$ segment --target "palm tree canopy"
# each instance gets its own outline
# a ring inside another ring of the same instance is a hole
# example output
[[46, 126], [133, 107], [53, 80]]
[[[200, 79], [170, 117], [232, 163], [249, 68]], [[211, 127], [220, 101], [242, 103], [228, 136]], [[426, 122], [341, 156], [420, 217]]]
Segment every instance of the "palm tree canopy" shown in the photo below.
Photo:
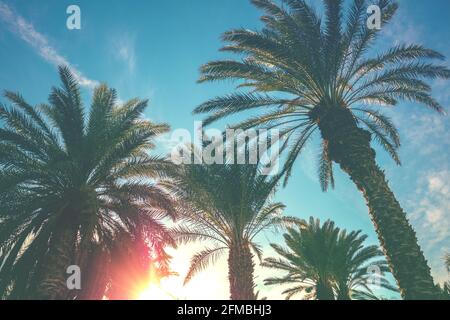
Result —
[[[322, 0], [325, 8], [323, 20], [305, 0], [282, 0], [282, 6], [271, 0], [252, 0], [253, 4], [265, 12], [261, 19], [265, 26], [259, 31], [236, 29], [225, 33], [222, 38], [226, 44], [221, 51], [242, 55], [242, 60], [222, 60], [210, 62], [202, 67], [200, 82], [216, 81], [230, 79], [239, 81], [238, 87], [251, 90], [214, 98], [195, 108], [194, 113], [209, 113], [204, 123], [209, 123], [230, 115], [245, 111], [259, 109], [267, 111], [234, 126], [244, 128], [279, 128], [281, 137], [291, 144], [284, 168], [287, 180], [290, 175], [294, 162], [317, 128], [317, 122], [338, 107], [344, 107], [350, 110], [360, 126], [371, 132], [375, 140], [400, 164], [397, 150], [401, 144], [397, 131], [390, 119], [371, 107], [376, 106], [394, 106], [401, 100], [407, 100], [425, 105], [439, 112], [443, 112], [443, 107], [431, 96], [431, 88], [425, 79], [450, 78], [450, 70], [445, 66], [430, 62], [430, 60], [444, 60], [444, 55], [416, 44], [398, 45], [375, 56], [368, 55], [380, 32], [367, 26], [367, 12], [368, 2], [364, 0], [352, 0], [347, 15], [343, 14], [344, 0]], [[320, 158], [319, 174], [323, 190], [333, 183], [332, 167], [326, 142]], [[383, 27], [391, 20], [399, 5], [392, 0], [379, 0], [375, 2], [381, 10]]]
[[[266, 285], [293, 285], [283, 292], [288, 300], [299, 293], [305, 293], [305, 298], [310, 299], [317, 296], [317, 286], [321, 283], [327, 284], [337, 297], [346, 296], [350, 297], [356, 295], [372, 294], [372, 290], [368, 284], [368, 280], [371, 275], [368, 271], [368, 266], [377, 266], [382, 273], [389, 272], [387, 264], [384, 260], [380, 259], [384, 254], [375, 246], [364, 246], [367, 235], [361, 235], [361, 231], [348, 233], [336, 227], [330, 219], [321, 225], [320, 220], [311, 217], [309, 222], [300, 221], [298, 229], [290, 228], [284, 237], [287, 248], [274, 244], [271, 245], [280, 258], [268, 258], [264, 260], [263, 266], [288, 273], [281, 277], [272, 277], [265, 280]], [[395, 290], [383, 276], [378, 279], [380, 286], [386, 289]]]
[[[367, 239], [367, 235], [363, 235], [361, 231], [353, 231], [347, 234], [346, 230], [340, 230], [334, 249], [333, 256], [333, 276], [335, 283], [337, 295], [339, 294], [353, 298], [362, 297], [366, 294], [370, 297], [373, 293], [370, 284], [377, 284], [382, 288], [396, 292], [399, 291], [383, 276], [387, 273], [391, 273], [387, 262], [383, 259], [384, 253], [375, 245], [365, 246], [364, 243]], [[380, 273], [379, 276], [372, 273], [376, 271]]]
[[186, 278], [186, 282], [196, 273], [218, 258], [224, 251], [234, 245], [248, 245], [261, 258], [261, 252], [259, 247], [254, 241], [255, 237], [263, 230], [280, 224], [282, 220], [279, 213], [285, 208], [283, 204], [270, 201], [279, 178], [260, 174], [260, 165], [217, 164], [209, 165], [202, 165], [187, 165], [183, 167], [176, 182], [175, 187], [181, 199], [187, 200], [180, 214], [180, 225], [173, 229], [175, 239], [182, 243], [194, 241], [210, 241], [216, 245], [204, 250], [193, 257], [191, 269]]
[[98, 86], [94, 91], [89, 112], [83, 105], [77, 80], [67, 67], [60, 67], [59, 72], [62, 84], [59, 88], [53, 87], [48, 104], [42, 104], [35, 107], [28, 104], [19, 93], [6, 92], [5, 96], [11, 101], [11, 106], [0, 105], [0, 118], [5, 124], [0, 130], [0, 200], [2, 207], [0, 214], [0, 293], [23, 294], [35, 286], [52, 244], [58, 246], [58, 233], [69, 229], [71, 240], [69, 244], [72, 261], [79, 263], [90, 247], [110, 247], [114, 242], [116, 234], [125, 231], [130, 232], [144, 225], [156, 235], [164, 235], [164, 226], [159, 222], [162, 217], [175, 215], [171, 195], [154, 182], [163, 176], [168, 162], [162, 158], [151, 156], [147, 153], [155, 137], [169, 129], [166, 124], [156, 124], [141, 117], [147, 105], [147, 100], [133, 99], [121, 105], [117, 104], [116, 92], [105, 85]]

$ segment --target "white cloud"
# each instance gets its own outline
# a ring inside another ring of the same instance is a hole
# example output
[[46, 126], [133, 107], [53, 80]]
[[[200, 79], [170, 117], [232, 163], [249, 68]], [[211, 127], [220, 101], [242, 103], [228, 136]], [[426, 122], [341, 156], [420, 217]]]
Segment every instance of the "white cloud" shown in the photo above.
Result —
[[89, 79], [82, 74], [82, 72], [73, 67], [70, 62], [55, 50], [49, 43], [48, 38], [36, 30], [32, 24], [16, 13], [7, 5], [4, 2], [0, 1], [0, 20], [7, 24], [12, 32], [16, 34], [24, 41], [30, 45], [41, 57], [54, 66], [64, 65], [69, 67], [72, 71], [74, 75], [81, 85], [90, 88], [95, 87], [99, 83], [95, 80]]
[[419, 42], [423, 32], [422, 29], [410, 15], [404, 10], [404, 6], [400, 6], [400, 8], [393, 19], [387, 25], [383, 27], [384, 36], [389, 40], [393, 42], [394, 45], [405, 44], [409, 44]]
[[436, 280], [442, 283], [449, 278], [444, 266], [442, 258], [446, 252], [450, 250], [450, 188], [448, 184], [450, 180], [450, 169], [443, 169], [425, 173], [421, 176], [419, 184], [413, 198], [409, 199], [408, 205], [411, 209], [411, 222], [417, 231], [419, 242], [422, 246], [426, 256], [435, 258], [429, 261]]
[[133, 73], [136, 65], [135, 39], [135, 36], [127, 34], [120, 35], [122, 36], [115, 35], [113, 42], [113, 50], [115, 58], [123, 62], [125, 65], [129, 73]]
[[[417, 103], [411, 104], [409, 103], [395, 108], [383, 109], [383, 113], [390, 117], [399, 130], [402, 142], [401, 157], [408, 160], [403, 164], [408, 166], [416, 162], [424, 162], [427, 167], [438, 167], [449, 161], [450, 137], [450, 122], [448, 117]], [[446, 108], [450, 102], [450, 95], [446, 94], [449, 84], [439, 80], [432, 83], [433, 87], [433, 96]]]

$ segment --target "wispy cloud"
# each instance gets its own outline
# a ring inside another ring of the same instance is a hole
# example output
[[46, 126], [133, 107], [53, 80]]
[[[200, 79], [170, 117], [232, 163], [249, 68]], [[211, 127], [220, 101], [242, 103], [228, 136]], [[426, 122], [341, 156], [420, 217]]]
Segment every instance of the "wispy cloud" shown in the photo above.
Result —
[[115, 58], [124, 63], [129, 73], [133, 73], [136, 65], [135, 39], [135, 35], [123, 34], [119, 36], [115, 35], [113, 42], [113, 51]]
[[83, 75], [81, 71], [72, 66], [70, 62], [53, 48], [46, 37], [46, 36], [36, 30], [33, 25], [17, 13], [10, 7], [0, 0], [0, 20], [4, 22], [14, 34], [18, 35], [21, 39], [31, 46], [41, 57], [54, 66], [64, 65], [69, 67], [72, 71], [74, 75], [81, 85], [90, 88], [92, 88], [98, 85], [98, 81], [90, 79]]
[[396, 15], [394, 19], [390, 21], [387, 25], [383, 27], [383, 31], [385, 39], [395, 45], [401, 44], [405, 44], [417, 43], [421, 39], [423, 32], [422, 28], [420, 27], [407, 11], [408, 10], [404, 3], [402, 4]]
[[443, 161], [442, 157], [448, 158], [449, 156], [447, 152], [442, 152], [442, 150], [447, 150], [450, 146], [450, 128], [448, 120], [448, 117], [430, 111], [429, 113], [418, 112], [414, 114], [400, 114], [405, 122], [400, 128], [403, 135], [403, 141], [407, 143], [407, 148], [408, 156], [413, 156], [419, 154], [422, 156], [432, 156], [436, 158], [428, 159], [430, 165], [439, 165], [439, 161]]

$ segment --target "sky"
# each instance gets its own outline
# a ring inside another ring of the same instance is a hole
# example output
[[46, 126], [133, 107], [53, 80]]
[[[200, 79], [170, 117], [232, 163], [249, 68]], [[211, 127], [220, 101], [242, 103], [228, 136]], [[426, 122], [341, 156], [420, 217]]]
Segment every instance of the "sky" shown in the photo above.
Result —
[[[149, 98], [150, 104], [145, 116], [155, 121], [169, 123], [172, 129], [193, 129], [195, 121], [201, 120], [202, 116], [193, 116], [191, 111], [201, 103], [218, 95], [233, 92], [233, 83], [196, 84], [200, 66], [209, 61], [226, 57], [217, 50], [221, 47], [220, 35], [227, 30], [243, 27], [253, 29], [260, 27], [260, 12], [246, 0], [147, 0], [112, 0], [106, 1], [94, 0], [0, 0], [0, 90], [20, 91], [31, 104], [46, 102], [51, 86], [59, 84], [56, 68], [59, 64], [70, 65], [83, 87], [83, 97], [87, 105], [93, 87], [104, 82], [118, 91], [119, 98], [124, 101], [134, 97]], [[400, 153], [403, 164], [400, 168], [377, 148], [377, 158], [416, 232], [436, 280], [442, 283], [449, 277], [444, 267], [443, 256], [450, 248], [450, 127], [449, 116], [441, 116], [421, 106], [403, 103], [392, 109], [383, 110], [399, 128], [402, 140]], [[286, 214], [303, 218], [316, 217], [322, 220], [333, 219], [338, 226], [350, 230], [361, 230], [370, 236], [366, 244], [378, 244], [377, 239], [362, 196], [344, 173], [335, 167], [336, 189], [325, 193], [321, 192], [317, 177], [316, 156], [318, 152], [317, 143], [312, 143], [298, 161], [289, 185], [277, 193], [276, 200], [286, 203]], [[376, 53], [398, 43], [419, 43], [436, 50], [450, 58], [450, 2], [446, 0], [401, 0], [399, 13], [392, 24], [383, 28], [384, 38], [373, 48]], [[182, 289], [180, 279], [168, 279], [178, 298], [212, 299], [228, 297], [226, 258], [197, 277], [186, 287]], [[181, 274], [185, 273], [192, 253], [202, 246], [196, 245], [174, 251], [174, 268]], [[67, 6], [77, 4], [81, 10], [81, 30], [69, 30], [66, 26]], [[436, 98], [450, 111], [450, 82], [435, 81], [433, 85]], [[269, 243], [280, 239], [280, 235], [268, 232], [259, 238], [265, 249], [265, 256], [270, 256]], [[280, 298], [281, 289], [258, 286], [263, 297]], [[258, 268], [256, 281], [259, 285], [272, 272]], [[158, 152], [168, 150], [168, 137], [159, 139]], [[311, 0], [319, 9], [320, 0]]]

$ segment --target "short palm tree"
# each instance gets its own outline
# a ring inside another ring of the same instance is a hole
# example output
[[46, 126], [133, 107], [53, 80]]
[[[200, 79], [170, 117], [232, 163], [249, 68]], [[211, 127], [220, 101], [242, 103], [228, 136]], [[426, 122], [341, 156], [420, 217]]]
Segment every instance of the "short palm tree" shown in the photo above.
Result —
[[340, 230], [335, 247], [332, 261], [334, 265], [333, 270], [336, 296], [337, 300], [364, 299], [365, 296], [370, 297], [374, 296], [371, 285], [377, 286], [386, 290], [398, 292], [397, 288], [391, 284], [383, 275], [390, 272], [387, 262], [385, 261], [383, 252], [375, 245], [365, 246], [364, 243], [368, 236], [361, 234], [361, 231], [355, 231], [348, 233], [344, 230]]
[[[305, 221], [300, 221], [298, 229], [290, 228], [284, 237], [288, 249], [272, 243], [273, 248], [282, 258], [266, 258], [262, 266], [277, 270], [287, 272], [286, 276], [269, 278], [265, 280], [266, 285], [293, 285], [282, 293], [289, 299], [298, 294], [303, 293], [307, 299], [314, 298], [321, 300], [349, 300], [356, 295], [362, 296], [374, 294], [369, 285], [371, 274], [368, 268], [375, 265], [382, 274], [388, 271], [387, 263], [379, 258], [383, 256], [382, 252], [375, 246], [364, 246], [363, 242], [368, 238], [359, 231], [349, 233], [336, 227], [330, 219], [321, 225], [318, 219], [310, 218], [309, 224]], [[386, 289], [395, 290], [384, 277], [380, 276], [375, 279], [380, 286]]]
[[[441, 285], [438, 284], [437, 287], [441, 295], [439, 299], [442, 300], [450, 300], [450, 280], [447, 281]], [[450, 273], [450, 253], [448, 253], [444, 256], [444, 260], [445, 266], [448, 272]]]
[[230, 295], [232, 300], [256, 300], [254, 289], [254, 271], [253, 252], [260, 258], [262, 254], [261, 249], [255, 241], [255, 237], [263, 230], [279, 225], [282, 221], [280, 214], [284, 207], [281, 203], [272, 203], [270, 200], [279, 178], [261, 175], [259, 165], [216, 164], [210, 165], [187, 165], [182, 169], [182, 173], [176, 184], [181, 198], [186, 200], [185, 210], [180, 215], [181, 224], [174, 229], [174, 238], [180, 242], [203, 241], [210, 241], [215, 245], [206, 248], [193, 256], [190, 268], [185, 279], [186, 284], [194, 275], [218, 259], [220, 255], [228, 251], [228, 268], [230, 288]]
[[78, 83], [67, 67], [60, 67], [59, 72], [62, 84], [61, 88], [53, 88], [49, 98], [49, 103], [33, 107], [26, 102], [19, 93], [6, 92], [5, 96], [11, 101], [11, 106], [0, 105], [0, 119], [5, 123], [0, 130], [0, 200], [2, 207], [0, 214], [0, 294], [7, 298], [67, 299], [73, 297], [74, 293], [67, 290], [66, 282], [68, 265], [78, 265], [83, 273], [91, 257], [111, 246], [119, 232], [131, 232], [138, 227], [137, 223], [152, 223], [156, 211], [174, 216], [171, 195], [154, 183], [155, 179], [162, 176], [167, 162], [160, 158], [149, 156], [147, 152], [156, 136], [168, 130], [168, 125], [152, 123], [142, 117], [148, 101], [134, 99], [120, 106], [116, 104], [116, 92], [102, 84], [94, 92], [89, 112], [83, 107]]
[[[320, 180], [324, 190], [334, 183], [332, 168], [333, 161], [346, 172], [364, 195], [380, 242], [386, 254], [391, 270], [401, 289], [402, 296], [407, 299], [425, 299], [435, 297], [436, 292], [427, 262], [417, 242], [417, 237], [399, 203], [390, 189], [384, 173], [376, 163], [375, 152], [371, 147], [371, 139], [380, 143], [399, 165], [397, 152], [400, 142], [397, 131], [390, 119], [371, 106], [394, 106], [401, 100], [407, 100], [425, 105], [438, 112], [443, 112], [443, 107], [431, 96], [431, 89], [425, 79], [450, 78], [450, 71], [447, 67], [428, 62], [433, 59], [444, 60], [443, 56], [437, 52], [418, 45], [398, 45], [387, 51], [371, 57], [368, 53], [380, 33], [378, 29], [368, 27], [366, 14], [368, 3], [364, 0], [352, 0], [347, 15], [344, 19], [343, 0], [323, 0], [325, 12], [323, 21], [305, 0], [282, 0], [282, 7], [271, 0], [251, 0], [255, 5], [266, 12], [261, 19], [265, 26], [261, 31], [239, 29], [226, 32], [222, 39], [228, 43], [222, 50], [226, 52], [240, 54], [243, 60], [223, 60], [211, 62], [202, 67], [200, 82], [215, 81], [229, 79], [239, 80], [239, 88], [247, 88], [251, 90], [215, 98], [202, 104], [195, 109], [193, 113], [208, 113], [206, 124], [236, 113], [260, 110], [260, 114], [234, 126], [245, 129], [252, 128], [277, 129], [289, 148], [284, 168], [286, 182], [300, 153], [315, 132], [319, 132], [323, 141], [320, 162]], [[381, 10], [383, 27], [391, 20], [399, 5], [392, 0], [379, 0], [369, 4], [377, 4]]]
[[288, 249], [276, 244], [271, 245], [275, 252], [281, 256], [281, 258], [266, 258], [262, 266], [273, 269], [288, 272], [287, 276], [279, 277], [272, 277], [265, 280], [265, 285], [294, 284], [294, 286], [288, 289], [283, 292], [288, 299], [302, 292], [306, 293], [306, 299], [315, 298], [319, 300], [334, 300], [333, 283], [333, 273], [331, 260], [332, 256], [330, 252], [333, 248], [337, 239], [339, 230], [334, 227], [334, 223], [330, 221], [326, 222], [321, 226], [319, 221], [313, 221], [309, 224], [304, 224], [298, 231], [291, 227], [284, 235], [284, 239]]

